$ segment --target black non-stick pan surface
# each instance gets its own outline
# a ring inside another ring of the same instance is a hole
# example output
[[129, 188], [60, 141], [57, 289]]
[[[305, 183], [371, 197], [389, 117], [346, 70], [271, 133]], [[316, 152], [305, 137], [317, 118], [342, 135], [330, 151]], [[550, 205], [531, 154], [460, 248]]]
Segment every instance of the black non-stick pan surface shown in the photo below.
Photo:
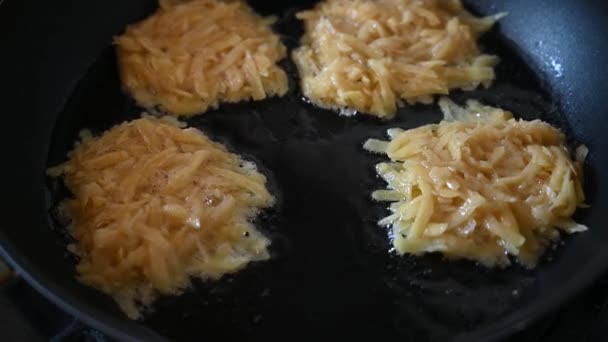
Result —
[[[370, 200], [370, 192], [385, 185], [375, 175], [373, 165], [381, 159], [362, 150], [362, 144], [368, 137], [383, 138], [387, 127], [411, 128], [441, 120], [437, 106], [410, 106], [400, 109], [395, 120], [388, 122], [362, 116], [346, 118], [303, 102], [292, 62], [283, 62], [290, 74], [290, 91], [286, 97], [224, 106], [186, 121], [256, 163], [269, 179], [269, 187], [278, 199], [276, 207], [265, 212], [256, 223], [272, 240], [272, 259], [212, 283], [197, 282], [180, 297], [162, 297], [141, 322], [127, 320], [110, 298], [75, 281], [74, 259], [65, 252], [64, 220], [56, 213], [55, 205], [68, 194], [62, 184], [45, 178], [45, 168], [63, 161], [82, 127], [100, 132], [125, 120], [136, 118], [143, 111], [121, 92], [111, 41], [125, 26], [150, 14], [156, 3], [136, 0], [64, 1], [5, 0], [0, 6], [0, 94], [2, 118], [2, 216], [0, 234], [1, 252], [31, 284], [53, 301], [87, 323], [119, 339], [148, 340], [212, 340], [245, 337], [255, 340], [330, 338], [341, 340], [388, 340], [413, 341], [458, 339], [468, 341], [501, 338], [521, 329], [586, 286], [608, 266], [608, 230], [604, 223], [608, 206], [608, 176], [606, 92], [608, 44], [605, 33], [608, 4], [601, 1], [507, 0], [467, 2], [472, 11], [485, 15], [507, 10], [510, 14], [482, 40], [486, 51], [501, 56], [496, 83], [489, 89], [451, 95], [459, 103], [470, 97], [511, 110], [526, 119], [541, 118], [564, 130], [573, 146], [584, 142], [591, 151], [585, 170], [589, 209], [579, 211], [578, 218], [591, 230], [569, 238], [550, 249], [535, 271], [515, 266], [505, 269], [487, 269], [469, 261], [445, 261], [438, 255], [400, 257], [390, 253], [387, 232], [375, 222], [388, 213], [385, 207]], [[302, 28], [293, 16], [294, 10], [311, 6], [311, 2], [253, 2], [259, 11], [281, 17], [275, 28], [290, 48], [295, 47]]]

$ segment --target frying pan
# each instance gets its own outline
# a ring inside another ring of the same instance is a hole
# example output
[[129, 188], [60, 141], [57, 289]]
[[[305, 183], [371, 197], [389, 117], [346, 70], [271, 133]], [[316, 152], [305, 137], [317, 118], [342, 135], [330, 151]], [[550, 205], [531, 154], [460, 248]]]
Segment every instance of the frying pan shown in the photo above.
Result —
[[[608, 44], [605, 34], [608, 3], [602, 1], [506, 0], [466, 2], [472, 11], [484, 15], [506, 10], [511, 14], [481, 40], [486, 51], [501, 56], [496, 82], [490, 89], [450, 94], [458, 103], [470, 97], [511, 110], [525, 118], [541, 118], [564, 130], [573, 146], [584, 142], [591, 152], [585, 166], [586, 190], [591, 208], [579, 211], [576, 218], [590, 227], [590, 231], [570, 237], [550, 249], [537, 268], [531, 271], [517, 266], [494, 271], [465, 261], [446, 261], [437, 255], [399, 257], [389, 252], [387, 234], [374, 223], [388, 211], [369, 199], [370, 190], [384, 186], [374, 175], [373, 166], [379, 159], [362, 151], [362, 142], [369, 137], [382, 138], [387, 127], [411, 128], [441, 120], [436, 106], [410, 106], [400, 109], [395, 120], [387, 122], [365, 117], [344, 118], [302, 102], [292, 62], [282, 62], [290, 74], [290, 93], [283, 98], [229, 105], [188, 120], [188, 124], [198, 128], [259, 165], [269, 179], [269, 187], [278, 199], [277, 207], [265, 212], [256, 223], [272, 240], [272, 259], [215, 282], [197, 281], [179, 297], [161, 297], [143, 321], [128, 321], [110, 298], [75, 281], [74, 260], [65, 251], [64, 222], [55, 214], [57, 202], [68, 195], [60, 183], [46, 179], [44, 169], [64, 160], [80, 129], [89, 127], [98, 133], [122, 121], [137, 117], [142, 110], [121, 92], [111, 42], [112, 37], [153, 11], [156, 3], [142, 0], [64, 1], [5, 0], [0, 6], [0, 84], [4, 131], [1, 136], [3, 195], [0, 252], [30, 284], [62, 308], [92, 326], [120, 340], [194, 340], [224, 338], [309, 339], [317, 336], [352, 340], [397, 338], [408, 341], [456, 339], [469, 341], [499, 339], [519, 331], [590, 284], [608, 265], [608, 231], [604, 226], [608, 195], [608, 155], [607, 115], [605, 111]], [[296, 45], [302, 28], [293, 18], [294, 9], [312, 6], [312, 1], [272, 2], [255, 1], [252, 5], [261, 12], [281, 17], [275, 28], [291, 49]]]

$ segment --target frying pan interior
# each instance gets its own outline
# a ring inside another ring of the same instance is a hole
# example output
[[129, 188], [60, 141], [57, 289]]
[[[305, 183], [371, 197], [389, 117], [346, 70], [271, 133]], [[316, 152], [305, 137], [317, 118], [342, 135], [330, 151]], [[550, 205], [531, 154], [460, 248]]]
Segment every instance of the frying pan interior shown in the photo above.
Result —
[[[564, 244], [552, 249], [533, 272], [516, 266], [502, 270], [490, 270], [468, 262], [445, 262], [440, 256], [398, 257], [388, 252], [387, 233], [374, 224], [387, 210], [369, 199], [370, 190], [384, 186], [374, 175], [373, 166], [379, 159], [362, 151], [362, 142], [369, 137], [382, 138], [387, 127], [411, 128], [441, 120], [436, 106], [402, 107], [394, 121], [386, 122], [364, 117], [344, 118], [302, 102], [293, 65], [288, 61], [283, 62], [290, 74], [290, 92], [286, 97], [224, 106], [187, 122], [255, 162], [269, 177], [269, 186], [279, 199], [276, 207], [264, 213], [256, 224], [272, 239], [272, 259], [214, 283], [197, 282], [180, 297], [161, 298], [143, 322], [128, 321], [109, 298], [75, 281], [73, 260], [65, 252], [66, 237], [62, 233], [65, 223], [56, 216], [56, 203], [68, 195], [60, 182], [49, 181], [43, 174], [46, 168], [64, 160], [80, 129], [87, 127], [99, 132], [119, 122], [137, 117], [142, 110], [121, 92], [111, 42], [112, 36], [120, 33], [126, 25], [144, 17], [154, 10], [154, 1], [38, 2], [31, 0], [8, 0], [0, 4], [0, 40], [4, 45], [0, 59], [4, 130], [1, 147], [5, 159], [3, 221], [0, 230], [1, 252], [37, 289], [82, 320], [120, 339], [158, 339], [187, 340], [218, 337], [284, 338], [322, 336], [344, 339], [395, 338], [413, 341], [452, 338], [471, 340], [503, 337], [526, 326], [534, 319], [555, 308], [592, 281], [608, 264], [608, 232], [604, 229], [601, 209], [608, 204], [608, 186], [606, 180], [608, 138], [604, 132], [607, 69], [602, 63], [608, 52], [608, 43], [603, 35], [608, 4], [600, 1], [467, 1], [473, 11], [484, 15], [507, 10], [510, 14], [482, 40], [485, 50], [501, 57], [496, 84], [486, 90], [451, 94], [457, 102], [471, 97], [511, 110], [525, 119], [541, 118], [563, 129], [573, 146], [584, 142], [592, 152], [585, 166], [587, 195], [591, 208], [580, 212], [578, 219], [592, 228], [586, 233], [566, 238]], [[289, 47], [295, 47], [302, 28], [293, 18], [294, 9], [310, 6], [311, 1], [253, 2], [262, 13], [279, 15], [276, 29]]]

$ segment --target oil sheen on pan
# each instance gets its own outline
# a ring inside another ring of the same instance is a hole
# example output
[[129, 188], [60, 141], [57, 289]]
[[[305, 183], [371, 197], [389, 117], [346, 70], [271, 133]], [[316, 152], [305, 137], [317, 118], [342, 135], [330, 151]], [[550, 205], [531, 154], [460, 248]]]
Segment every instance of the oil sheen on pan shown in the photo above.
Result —
[[[388, 122], [366, 117], [343, 118], [307, 103], [298, 89], [298, 75], [291, 61], [283, 61], [290, 85], [286, 96], [262, 101], [223, 105], [200, 116], [186, 120], [190, 127], [195, 127], [257, 165], [268, 180], [267, 187], [277, 200], [275, 206], [262, 212], [255, 225], [271, 240], [270, 259], [212, 283], [195, 281], [191, 290], [176, 298], [160, 297], [155, 306], [156, 310], [145, 318], [144, 324], [173, 340], [185, 340], [198, 335], [203, 323], [207, 336], [218, 338], [289, 338], [296, 330], [306, 336], [322, 335], [337, 338], [397, 338], [408, 340], [444, 339], [481, 328], [532, 299], [526, 297], [526, 288], [534, 284], [536, 272], [515, 265], [505, 270], [488, 269], [466, 261], [445, 261], [441, 256], [432, 254], [421, 257], [398, 256], [386, 251], [390, 245], [386, 232], [377, 226], [377, 220], [387, 214], [385, 205], [376, 203], [368, 195], [384, 185], [371, 167], [383, 159], [362, 151], [362, 143], [369, 138], [382, 139], [390, 127], [413, 128], [440, 121], [442, 116], [437, 106], [417, 105], [398, 108], [394, 120]], [[142, 110], [121, 91], [114, 51], [109, 47], [83, 77], [57, 123], [50, 149], [49, 166], [62, 162], [83, 127], [99, 133], [120, 122], [138, 118]], [[449, 96], [458, 103], [473, 97], [484, 103], [528, 115], [525, 119], [539, 118], [559, 128], [568, 136], [572, 136], [564, 117], [556, 111], [531, 71], [514, 53], [513, 48], [492, 29], [482, 39], [484, 52], [502, 57], [496, 68], [496, 82], [488, 89], [478, 89], [467, 93], [455, 92]], [[297, 46], [303, 29], [293, 15], [298, 9], [291, 9], [273, 27], [290, 50]], [[50, 182], [51, 200], [56, 205], [67, 195], [60, 183]], [[538, 269], [562, 250], [550, 250], [539, 263]], [[58, 233], [58, 238], [65, 244], [67, 239]], [[65, 222], [54, 221], [58, 229]]]

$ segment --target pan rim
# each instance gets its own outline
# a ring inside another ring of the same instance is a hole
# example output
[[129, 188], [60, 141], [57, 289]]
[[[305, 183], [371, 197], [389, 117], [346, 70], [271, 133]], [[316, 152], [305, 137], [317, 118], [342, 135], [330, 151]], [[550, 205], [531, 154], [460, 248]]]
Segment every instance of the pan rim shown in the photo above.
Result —
[[[2, 231], [0, 231], [0, 256], [32, 287], [55, 305], [67, 313], [81, 320], [86, 324], [108, 335], [121, 341], [140, 341], [142, 337], [147, 340], [164, 341], [169, 341], [157, 332], [141, 325], [141, 334], [132, 334], [130, 329], [126, 329], [123, 320], [100, 311], [76, 297], [72, 296], [50, 279], [41, 275], [37, 268], [29, 263], [23, 256], [16, 252]], [[521, 309], [513, 311], [494, 322], [472, 331], [460, 334], [454, 337], [452, 341], [496, 341], [504, 339], [524, 330], [543, 316], [555, 310], [563, 303], [568, 301], [588, 287], [603, 273], [608, 269], [608, 263], [589, 263], [580, 274], [580, 277], [571, 277], [556, 291], [550, 291], [547, 295], [539, 297], [536, 302]], [[608, 261], [608, 252], [602, 251], [595, 257]], [[142, 336], [145, 329], [149, 332]]]
[[88, 325], [120, 341], [140, 341], [144, 337], [149, 341], [152, 337], [154, 341], [168, 341], [156, 332], [146, 327], [141, 329], [149, 329], [151, 333], [146, 336], [142, 336], [136, 337], [123, 327], [119, 328], [115, 326], [122, 326], [120, 318], [114, 317], [96, 309], [94, 306], [88, 305], [76, 297], [71, 295], [50, 279], [41, 275], [37, 268], [31, 264], [21, 255], [15, 251], [6, 238], [3, 232], [0, 232], [0, 257], [10, 265], [18, 276], [22, 278], [39, 293], [65, 312]]
[[[61, 287], [51, 278], [43, 275], [40, 268], [30, 262], [27, 256], [20, 253], [15, 249], [13, 244], [6, 236], [4, 231], [0, 230], [0, 254], [18, 273], [26, 282], [60, 308], [81, 320], [88, 325], [120, 340], [140, 340], [134, 336], [140, 332], [139, 339], [144, 338], [143, 329], [149, 329], [152, 333], [146, 340], [164, 340], [161, 335], [146, 327], [140, 326], [142, 330], [130, 331], [120, 317], [104, 313]], [[577, 272], [577, 276], [566, 280], [555, 290], [545, 294], [526, 307], [516, 309], [493, 322], [473, 331], [454, 336], [454, 340], [460, 341], [483, 340], [499, 340], [523, 330], [570, 299], [597, 280], [600, 275], [608, 270], [608, 251], [598, 250], [590, 263], [585, 265]], [[118, 328], [112, 325], [117, 322]]]

